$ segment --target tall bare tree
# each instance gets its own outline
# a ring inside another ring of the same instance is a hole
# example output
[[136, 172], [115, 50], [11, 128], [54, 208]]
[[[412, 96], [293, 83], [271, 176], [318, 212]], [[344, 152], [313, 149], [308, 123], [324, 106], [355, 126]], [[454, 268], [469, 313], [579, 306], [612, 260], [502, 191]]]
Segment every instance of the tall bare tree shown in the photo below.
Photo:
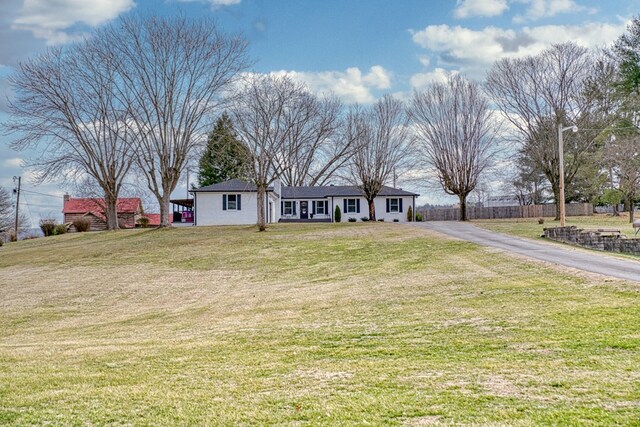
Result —
[[467, 80], [459, 75], [452, 75], [443, 83], [433, 83], [423, 92], [414, 92], [410, 110], [412, 121], [416, 129], [418, 144], [424, 153], [427, 164], [433, 168], [444, 191], [448, 194], [458, 196], [460, 203], [460, 221], [467, 221], [466, 208], [467, 197], [478, 185], [480, 175], [488, 166], [496, 150], [495, 126], [488, 100], [477, 83]]
[[538, 55], [515, 59], [506, 58], [496, 62], [487, 77], [486, 89], [499, 109], [515, 131], [515, 142], [521, 144], [521, 153], [529, 158], [540, 172], [544, 173], [551, 186], [556, 204], [556, 215], [559, 219], [559, 181], [558, 126], [578, 125], [579, 133], [565, 133], [565, 182], [568, 188], [586, 160], [586, 154], [594, 150], [594, 144], [601, 129], [607, 125], [610, 119], [609, 112], [610, 104], [603, 102], [596, 93], [588, 90], [589, 77], [597, 71], [597, 62], [589, 51], [573, 43], [566, 43], [552, 46]]
[[305, 102], [299, 102], [299, 109], [306, 109], [299, 119], [290, 123], [288, 138], [291, 140], [282, 147], [285, 151], [276, 153], [277, 165], [282, 182], [286, 185], [294, 186], [311, 185], [323, 185], [333, 176], [335, 172], [346, 164], [353, 153], [355, 145], [353, 139], [345, 138], [342, 132], [343, 122], [341, 116], [343, 107], [341, 102], [331, 95], [319, 97], [307, 92]]
[[11, 118], [6, 124], [6, 130], [15, 136], [12, 147], [19, 150], [38, 147], [43, 155], [29, 164], [39, 172], [39, 181], [56, 180], [62, 178], [74, 179], [89, 175], [100, 188], [105, 199], [108, 229], [113, 230], [118, 228], [116, 201], [122, 185], [130, 169], [136, 148], [135, 139], [131, 137], [128, 122], [132, 117], [130, 108], [116, 97], [119, 81], [114, 58], [100, 55], [100, 45], [93, 39], [80, 42], [64, 48], [51, 48], [41, 55], [19, 64], [17, 72], [8, 79], [16, 95], [10, 103]]
[[14, 222], [15, 218], [14, 215], [13, 206], [10, 194], [4, 187], [0, 186], [0, 234], [4, 233], [8, 231], [14, 226]]
[[250, 75], [244, 84], [244, 88], [235, 101], [231, 113], [237, 135], [250, 152], [250, 176], [257, 189], [257, 204], [258, 214], [257, 221], [260, 231], [266, 230], [266, 192], [269, 186], [284, 173], [290, 163], [286, 157], [291, 153], [299, 153], [303, 145], [313, 138], [314, 126], [309, 124], [317, 120], [317, 99], [310, 93], [305, 85], [297, 83], [287, 76], [261, 75]]
[[139, 170], [146, 178], [148, 186], [155, 196], [160, 206], [161, 226], [170, 226], [169, 217], [170, 195], [177, 185], [182, 171], [194, 147], [205, 142], [207, 130], [212, 127], [215, 113], [220, 109], [228, 90], [233, 87], [241, 72], [249, 65], [246, 40], [242, 36], [225, 34], [209, 19], [190, 20], [184, 17], [164, 17], [152, 16], [147, 18], [125, 17], [99, 31], [95, 38], [102, 44], [102, 55], [96, 59], [115, 58], [122, 83], [120, 98], [129, 105], [132, 112], [131, 125], [139, 137], [140, 149], [135, 157]]
[[370, 109], [355, 108], [350, 115], [346, 135], [356, 143], [355, 152], [350, 163], [350, 171], [351, 179], [361, 190], [368, 203], [369, 219], [375, 222], [376, 216], [374, 200], [381, 190], [383, 185], [389, 181], [397, 171], [402, 171], [408, 162], [410, 146], [409, 123], [407, 112], [403, 103], [390, 95], [386, 95], [378, 100]]

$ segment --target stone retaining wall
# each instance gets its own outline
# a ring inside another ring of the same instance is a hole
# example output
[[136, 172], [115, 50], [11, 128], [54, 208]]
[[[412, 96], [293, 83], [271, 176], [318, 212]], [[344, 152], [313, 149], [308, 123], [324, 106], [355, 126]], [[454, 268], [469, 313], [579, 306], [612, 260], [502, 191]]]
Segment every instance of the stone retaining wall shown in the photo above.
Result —
[[603, 234], [597, 231], [580, 229], [575, 226], [570, 226], [566, 227], [544, 228], [544, 237], [554, 240], [602, 251], [625, 253], [640, 255], [640, 239], [636, 238], [627, 238], [627, 236]]

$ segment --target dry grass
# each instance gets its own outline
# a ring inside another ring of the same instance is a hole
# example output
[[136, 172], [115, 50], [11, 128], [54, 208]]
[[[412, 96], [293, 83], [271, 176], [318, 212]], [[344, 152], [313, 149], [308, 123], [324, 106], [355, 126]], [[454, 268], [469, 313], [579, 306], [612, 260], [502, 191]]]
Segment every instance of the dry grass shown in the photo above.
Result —
[[394, 224], [279, 225], [259, 234], [252, 228], [229, 227], [76, 234], [4, 245], [0, 252], [0, 423], [15, 425], [188, 425], [416, 425], [481, 424], [504, 425], [559, 424], [634, 424], [640, 414], [640, 352], [640, 296], [637, 288], [623, 282], [583, 277], [486, 250], [468, 243], [442, 239], [427, 231]]

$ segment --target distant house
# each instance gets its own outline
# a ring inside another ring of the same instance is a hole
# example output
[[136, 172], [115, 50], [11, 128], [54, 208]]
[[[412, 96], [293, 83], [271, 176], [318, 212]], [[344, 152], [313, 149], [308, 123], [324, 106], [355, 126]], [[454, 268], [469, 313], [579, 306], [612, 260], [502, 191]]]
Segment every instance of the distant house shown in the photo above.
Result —
[[[105, 203], [103, 198], [72, 198], [65, 194], [63, 207], [64, 221], [65, 224], [72, 224], [75, 219], [83, 217], [91, 221], [90, 231], [94, 231], [107, 230], [107, 224], [105, 210]], [[143, 215], [143, 210], [142, 203], [140, 198], [119, 198], [117, 201], [118, 221], [120, 228], [134, 228], [138, 219]], [[75, 231], [72, 225], [71, 230]]]
[[[277, 182], [267, 190], [265, 202], [265, 214], [268, 222], [333, 222], [336, 205], [340, 207], [343, 222], [352, 218], [359, 221], [364, 217], [368, 217], [368, 204], [361, 190], [356, 186], [308, 186], [300, 187], [282, 186]], [[255, 224], [257, 220], [257, 193], [255, 185], [238, 179], [228, 181], [196, 189], [191, 191], [194, 195], [195, 225], [216, 225]], [[406, 222], [409, 206], [415, 214], [415, 199], [418, 194], [391, 187], [384, 186], [374, 201], [377, 219], [388, 221]]]
[[[149, 219], [148, 227], [159, 227], [161, 222], [161, 215], [158, 213], [152, 213], [150, 214], [145, 214], [141, 215]], [[169, 222], [173, 224], [173, 216], [169, 214]]]

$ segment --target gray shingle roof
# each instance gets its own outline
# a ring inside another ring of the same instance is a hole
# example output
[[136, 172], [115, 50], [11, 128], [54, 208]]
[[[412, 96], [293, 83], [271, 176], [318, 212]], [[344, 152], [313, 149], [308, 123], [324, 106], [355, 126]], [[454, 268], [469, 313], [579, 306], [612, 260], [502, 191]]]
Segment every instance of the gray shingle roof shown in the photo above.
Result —
[[[282, 199], [289, 199], [302, 198], [311, 199], [319, 199], [332, 196], [337, 197], [359, 197], [363, 195], [361, 190], [356, 186], [353, 185], [349, 186], [300, 186], [296, 187], [290, 186], [282, 186]], [[192, 192], [256, 192], [256, 185], [239, 179], [233, 179], [231, 180], [203, 187], [190, 191]], [[418, 196], [418, 194], [386, 186], [383, 186], [379, 196]], [[268, 191], [273, 191], [273, 187], [269, 187]]]
[[[282, 186], [282, 199], [306, 198], [313, 199], [313, 198], [338, 197], [358, 197], [363, 196], [362, 191], [356, 186], [310, 186], [296, 187]], [[378, 196], [418, 196], [418, 194], [386, 186], [383, 186]]]
[[[238, 179], [232, 179], [227, 181], [207, 186], [192, 190], [189, 191], [193, 192], [256, 192], [257, 188], [255, 184]], [[273, 191], [273, 187], [269, 187], [267, 191]]]

